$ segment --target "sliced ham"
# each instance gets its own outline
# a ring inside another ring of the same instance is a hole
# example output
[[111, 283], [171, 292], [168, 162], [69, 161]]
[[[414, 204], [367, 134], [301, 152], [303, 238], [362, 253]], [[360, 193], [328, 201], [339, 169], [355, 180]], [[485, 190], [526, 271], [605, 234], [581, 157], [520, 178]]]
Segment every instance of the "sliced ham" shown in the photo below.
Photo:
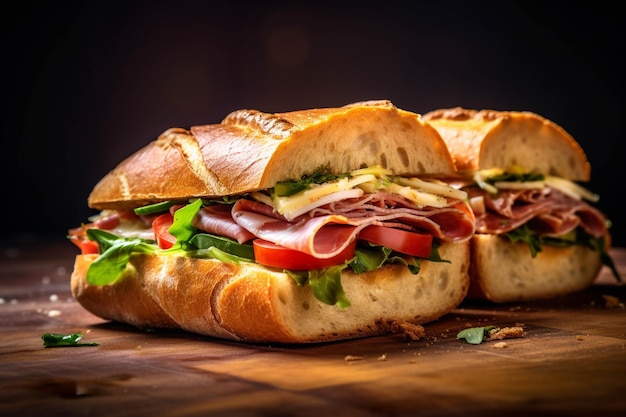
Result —
[[428, 209], [420, 208], [404, 198], [387, 192], [379, 192], [331, 202], [316, 208], [291, 220], [285, 218], [264, 202], [247, 199], [239, 199], [233, 206], [219, 205], [202, 208], [191, 224], [198, 229], [211, 233], [229, 237], [243, 243], [254, 238], [259, 238], [324, 259], [333, 257], [342, 252], [349, 244], [355, 240], [362, 229], [371, 225], [387, 226], [422, 233], [426, 232], [443, 241], [456, 242], [467, 241], [475, 232], [473, 216], [468, 207], [465, 211], [457, 206], [466, 204], [458, 201], [452, 201], [449, 207]]
[[219, 204], [201, 208], [192, 221], [192, 226], [198, 229], [209, 233], [231, 238], [242, 244], [256, 237], [233, 220], [231, 213], [232, 205], [225, 205]]
[[471, 199], [482, 193], [486, 210], [476, 216], [476, 229], [478, 233], [501, 234], [509, 232], [525, 224], [534, 231], [543, 235], [554, 237], [562, 236], [579, 227], [592, 236], [599, 238], [606, 233], [606, 218], [601, 212], [584, 201], [575, 199], [555, 189], [546, 188], [539, 190], [502, 190], [495, 196], [474, 188], [468, 192]]
[[359, 198], [336, 202], [317, 208], [311, 212], [289, 221], [273, 211], [271, 207], [262, 203], [241, 198], [232, 208], [233, 218], [238, 224], [258, 237], [291, 249], [298, 250], [320, 258], [328, 258], [338, 254], [357, 237], [360, 230], [369, 225], [396, 227], [413, 231], [427, 232], [444, 241], [466, 241], [474, 234], [474, 224], [472, 216], [468, 212], [453, 206], [447, 208], [427, 210], [419, 209], [403, 198], [386, 193], [375, 193]]

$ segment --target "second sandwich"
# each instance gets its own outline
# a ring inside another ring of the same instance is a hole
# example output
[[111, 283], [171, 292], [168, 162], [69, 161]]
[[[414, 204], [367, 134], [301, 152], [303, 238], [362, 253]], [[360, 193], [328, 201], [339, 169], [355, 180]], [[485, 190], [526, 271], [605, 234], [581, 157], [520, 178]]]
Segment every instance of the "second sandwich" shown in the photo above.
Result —
[[534, 113], [450, 108], [427, 112], [422, 118], [437, 129], [447, 144], [455, 162], [461, 180], [459, 184], [469, 195], [476, 218], [476, 235], [472, 240], [471, 283], [469, 298], [503, 302], [547, 299], [583, 290], [592, 284], [604, 264], [612, 268], [615, 275], [619, 278], [608, 252], [611, 243], [608, 218], [594, 205], [600, 198], [579, 184], [590, 180], [590, 165], [582, 148], [561, 126]]

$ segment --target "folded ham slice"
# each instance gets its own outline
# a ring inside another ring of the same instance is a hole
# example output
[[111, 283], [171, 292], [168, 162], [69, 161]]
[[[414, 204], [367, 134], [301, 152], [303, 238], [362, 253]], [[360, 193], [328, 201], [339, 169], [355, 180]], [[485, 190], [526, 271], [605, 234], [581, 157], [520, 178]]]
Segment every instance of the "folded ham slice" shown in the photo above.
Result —
[[563, 236], [579, 226], [590, 235], [597, 238], [604, 236], [607, 232], [606, 219], [603, 213], [583, 200], [575, 199], [557, 190], [549, 188], [520, 190], [502, 190], [496, 195], [490, 194], [478, 188], [468, 189], [468, 195], [473, 199], [479, 197], [483, 199], [486, 211], [476, 216], [476, 229], [478, 233], [493, 234], [501, 234], [509, 232], [525, 224], [529, 226], [532, 230], [544, 236], [555, 237]]
[[344, 200], [319, 207], [290, 221], [273, 210], [271, 206], [257, 201], [241, 198], [233, 206], [219, 205], [202, 209], [194, 222], [194, 226], [209, 233], [213, 233], [232, 238], [242, 243], [256, 237], [321, 258], [330, 258], [337, 255], [356, 239], [360, 231], [367, 226], [374, 225], [391, 227], [418, 232], [427, 232], [445, 242], [461, 242], [469, 240], [475, 231], [473, 217], [469, 211], [458, 207], [464, 203], [453, 200], [447, 208], [420, 208], [400, 196], [386, 192], [377, 192], [350, 199]]

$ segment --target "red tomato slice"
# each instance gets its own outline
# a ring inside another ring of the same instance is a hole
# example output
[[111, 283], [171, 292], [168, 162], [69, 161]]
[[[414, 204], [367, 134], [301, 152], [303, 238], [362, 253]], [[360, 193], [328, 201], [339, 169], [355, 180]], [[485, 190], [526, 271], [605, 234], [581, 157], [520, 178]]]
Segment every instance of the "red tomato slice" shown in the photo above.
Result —
[[359, 238], [367, 241], [387, 247], [395, 251], [409, 255], [424, 258], [428, 258], [430, 254], [432, 245], [433, 235], [416, 233], [389, 227], [372, 225], [365, 228], [359, 233]]
[[97, 242], [89, 240], [85, 237], [71, 236], [70, 241], [74, 244], [81, 250], [81, 254], [99, 254], [99, 247]]
[[253, 245], [255, 260], [262, 265], [292, 270], [311, 270], [320, 269], [341, 264], [354, 256], [356, 241], [354, 241], [349, 245], [339, 254], [333, 257], [326, 259], [320, 259], [306, 253], [284, 247], [262, 239], [254, 239]]
[[169, 233], [169, 229], [173, 222], [173, 217], [171, 213], [166, 213], [155, 217], [152, 223], [152, 226], [158, 246], [162, 249], [168, 249], [172, 247], [176, 241], [175, 237]]

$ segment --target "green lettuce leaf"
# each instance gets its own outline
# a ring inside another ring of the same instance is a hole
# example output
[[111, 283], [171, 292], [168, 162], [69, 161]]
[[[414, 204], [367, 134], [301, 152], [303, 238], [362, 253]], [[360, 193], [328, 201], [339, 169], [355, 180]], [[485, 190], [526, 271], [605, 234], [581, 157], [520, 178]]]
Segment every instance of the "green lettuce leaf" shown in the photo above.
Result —
[[544, 237], [531, 230], [526, 224], [503, 235], [513, 242], [523, 242], [527, 244], [533, 258], [541, 251], [544, 245], [563, 247], [574, 245], [582, 245], [598, 251], [600, 254], [601, 263], [610, 269], [617, 282], [622, 282], [621, 277], [610, 254], [605, 250], [605, 237], [596, 238], [583, 231], [580, 227], [560, 237]]
[[461, 331], [457, 334], [457, 339], [464, 339], [467, 343], [472, 344], [478, 344], [482, 343], [485, 337], [486, 333], [490, 330], [495, 328], [497, 326], [488, 326], [484, 327], [478, 327], [468, 328]]
[[115, 281], [122, 276], [133, 253], [143, 253], [150, 254], [155, 253], [158, 249], [153, 242], [138, 238], [121, 238], [115, 235], [100, 229], [87, 229], [87, 235], [89, 239], [97, 242], [101, 253], [99, 257], [91, 263], [87, 272], [86, 277], [87, 282], [92, 285], [106, 285]]
[[79, 333], [65, 334], [45, 333], [42, 337], [44, 347], [48, 348], [53, 347], [68, 347], [91, 346], [98, 346], [99, 344], [95, 342], [85, 342], [79, 343], [83, 336]]

